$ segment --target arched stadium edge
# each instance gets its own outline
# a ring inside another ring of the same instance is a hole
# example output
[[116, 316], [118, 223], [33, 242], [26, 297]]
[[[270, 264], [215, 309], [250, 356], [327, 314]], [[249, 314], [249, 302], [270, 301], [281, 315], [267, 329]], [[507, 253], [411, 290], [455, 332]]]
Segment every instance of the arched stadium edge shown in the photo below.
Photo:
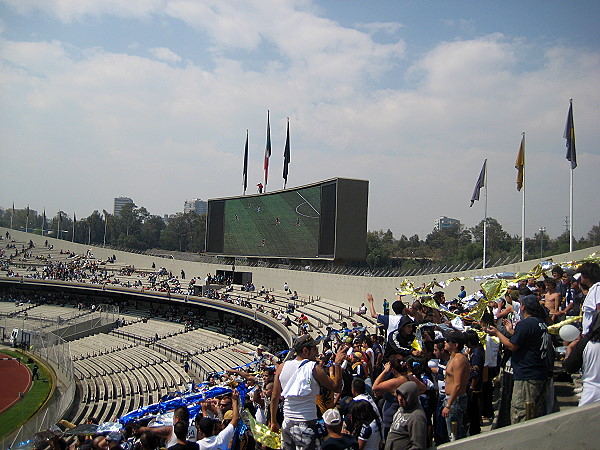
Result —
[[[252, 280], [258, 290], [261, 286], [282, 290], [284, 283], [304, 296], [317, 296], [341, 302], [356, 309], [364, 302], [366, 293], [372, 293], [379, 305], [383, 298], [393, 299], [397, 288], [404, 277], [376, 277], [341, 275], [328, 273], [242, 266], [236, 264], [236, 271], [252, 273]], [[132, 253], [94, 246], [90, 246], [0, 227], [0, 233], [4, 236], [7, 231], [18, 241], [33, 241], [37, 247], [43, 246], [46, 239], [57, 249], [69, 250], [82, 255], [91, 248], [95, 258], [104, 259], [115, 255], [119, 264], [130, 264], [141, 269], [149, 269], [154, 262], [157, 269], [163, 267], [177, 275], [184, 269], [187, 278], [197, 277], [202, 281], [208, 273], [215, 274], [217, 270], [231, 270], [231, 265], [184, 261], [141, 254]], [[417, 285], [430, 282], [434, 279], [441, 282], [453, 277], [469, 277], [500, 273], [527, 272], [541, 261], [551, 260], [557, 264], [584, 259], [591, 254], [600, 251], [600, 245], [581, 250], [492, 268], [442, 274], [430, 274], [422, 276], [405, 277]], [[452, 283], [444, 290], [448, 298], [458, 295], [460, 285], [464, 285], [469, 294], [479, 290], [479, 283], [468, 279], [463, 281]]]

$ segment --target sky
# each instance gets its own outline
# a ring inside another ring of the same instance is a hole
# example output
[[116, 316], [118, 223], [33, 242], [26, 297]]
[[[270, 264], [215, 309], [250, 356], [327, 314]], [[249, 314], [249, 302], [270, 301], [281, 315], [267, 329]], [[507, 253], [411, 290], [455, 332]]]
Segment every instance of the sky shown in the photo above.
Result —
[[79, 218], [104, 209], [112, 212], [114, 197], [127, 196], [154, 215], [182, 212], [185, 199], [241, 196], [244, 143], [249, 130], [249, 193], [256, 193], [256, 184], [262, 181], [267, 115], [270, 110], [272, 151], [267, 192], [283, 189], [282, 169], [287, 117], [290, 124], [291, 157], [288, 188], [337, 177], [369, 180], [368, 230], [392, 230], [396, 238], [417, 234], [423, 239], [433, 228], [435, 219], [443, 215], [458, 219], [467, 227], [475, 226], [485, 215], [485, 190], [472, 208], [469, 201], [483, 163], [487, 158], [487, 216], [497, 219], [510, 234], [520, 235], [522, 196], [516, 189], [515, 162], [523, 131], [526, 139], [525, 173], [526, 235], [531, 237], [543, 226], [552, 238], [564, 232], [569, 211], [570, 168], [563, 137], [570, 97], [573, 101], [578, 166], [574, 171], [574, 237], [579, 238], [600, 222], [600, 26], [600, 2], [528, 1], [479, 2], [463, 1], [157, 0], [0, 0], [0, 208], [31, 208], [52, 217], [60, 209]]

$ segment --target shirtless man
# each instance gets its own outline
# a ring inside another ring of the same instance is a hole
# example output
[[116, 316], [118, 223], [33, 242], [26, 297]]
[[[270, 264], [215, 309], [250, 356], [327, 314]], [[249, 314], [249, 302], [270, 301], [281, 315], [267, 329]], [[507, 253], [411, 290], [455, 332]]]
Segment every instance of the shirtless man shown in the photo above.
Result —
[[561, 301], [560, 294], [556, 290], [556, 281], [553, 279], [547, 279], [544, 281], [546, 289], [546, 292], [544, 296], [544, 305], [547, 310], [552, 322], [554, 322], [556, 317], [557, 317]]
[[454, 438], [458, 439], [466, 437], [466, 430], [463, 424], [463, 418], [465, 414], [467, 406], [467, 395], [466, 393], [470, 369], [469, 363], [465, 355], [461, 353], [465, 343], [464, 333], [454, 330], [449, 332], [445, 336], [446, 340], [445, 349], [450, 355], [450, 359], [447, 365], [445, 375], [445, 388], [446, 394], [442, 416], [445, 418], [448, 431], [448, 436], [452, 436], [452, 422], [457, 422], [457, 431]]

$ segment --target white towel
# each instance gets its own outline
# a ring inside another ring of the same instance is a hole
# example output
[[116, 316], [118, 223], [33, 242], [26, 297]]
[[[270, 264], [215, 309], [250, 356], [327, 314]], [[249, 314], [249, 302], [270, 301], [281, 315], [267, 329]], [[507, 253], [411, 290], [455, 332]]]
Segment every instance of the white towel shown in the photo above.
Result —
[[299, 366], [297, 371], [292, 376], [287, 383], [281, 394], [284, 397], [301, 396], [309, 394], [311, 391], [311, 383], [313, 371], [316, 363], [315, 361], [309, 361], [307, 360]]

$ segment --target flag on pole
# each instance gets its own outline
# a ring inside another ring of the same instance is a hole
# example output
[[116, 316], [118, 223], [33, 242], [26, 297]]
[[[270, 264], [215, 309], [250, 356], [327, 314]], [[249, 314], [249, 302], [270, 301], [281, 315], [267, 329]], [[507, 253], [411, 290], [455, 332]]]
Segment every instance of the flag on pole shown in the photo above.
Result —
[[244, 156], [243, 171], [243, 190], [244, 194], [245, 194], [247, 187], [248, 165], [248, 131], [247, 129], [247, 134], [246, 139]]
[[289, 119], [288, 117], [287, 123], [287, 127], [286, 140], [284, 152], [284, 158], [283, 177], [285, 181], [284, 185], [284, 189], [286, 187], [288, 179], [288, 168], [290, 160], [290, 147], [289, 124]]
[[26, 211], [26, 215], [27, 219], [29, 219], [29, 215], [30, 211], [29, 206], [28, 204]]
[[480, 193], [481, 187], [482, 189], [485, 185], [486, 167], [487, 159], [485, 159], [480, 174], [477, 181], [471, 198], [471, 202], [470, 207], [472, 207], [474, 203], [474, 202], [479, 200]]
[[516, 178], [517, 191], [521, 191], [522, 187], [523, 187], [524, 175], [525, 153], [525, 149], [524, 134], [523, 134], [517, 158], [515, 164], [515, 169], [517, 169], [517, 180]]
[[46, 225], [46, 220], [45, 207], [43, 211], [42, 224], [42, 234], [43, 236], [44, 232]]
[[577, 166], [576, 154], [575, 141], [575, 136], [573, 115], [572, 106], [572, 99], [570, 99], [570, 103], [566, 125], [564, 133], [564, 137], [566, 140], [567, 153], [566, 154], [566, 159], [571, 162], [571, 169], [575, 169]]
[[269, 110], [268, 112], [267, 132], [266, 143], [265, 154], [264, 159], [265, 183], [265, 188], [266, 188], [268, 177], [269, 163], [269, 159], [271, 155], [271, 150], [270, 127], [270, 121]]

